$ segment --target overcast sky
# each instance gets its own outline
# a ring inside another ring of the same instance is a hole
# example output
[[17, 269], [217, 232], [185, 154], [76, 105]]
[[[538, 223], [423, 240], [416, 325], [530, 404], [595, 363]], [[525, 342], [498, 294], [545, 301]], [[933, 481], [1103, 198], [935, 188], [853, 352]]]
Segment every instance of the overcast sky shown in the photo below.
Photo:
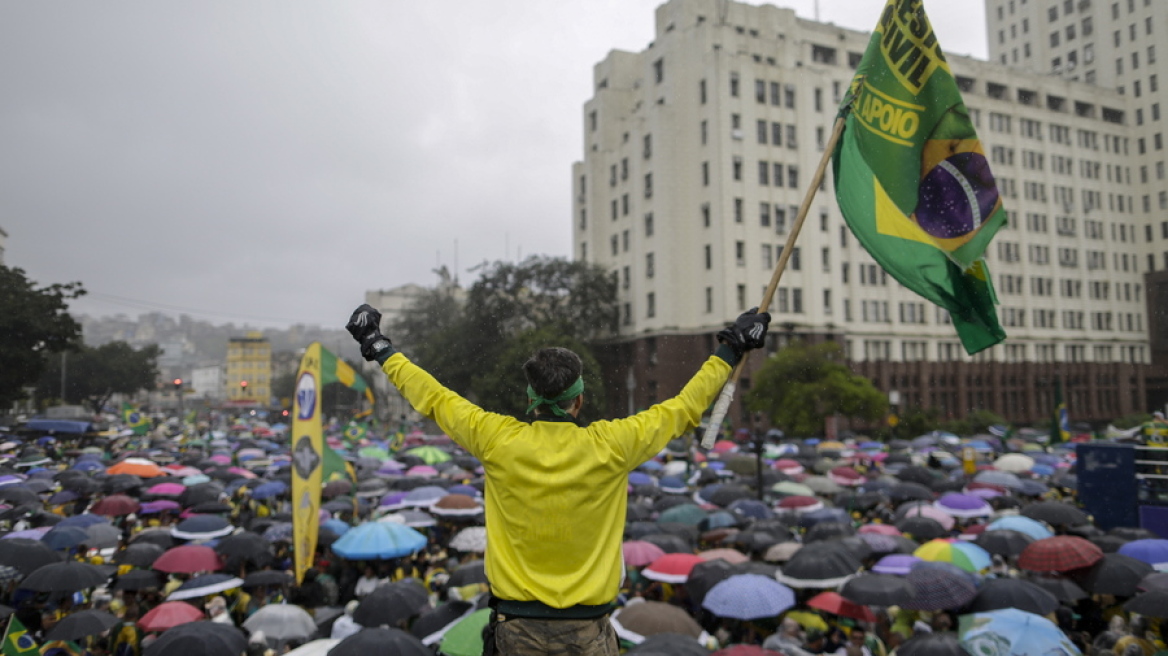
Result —
[[[592, 67], [612, 49], [640, 51], [653, 39], [655, 0], [252, 1], [90, 2], [0, 2], [0, 225], [8, 234], [5, 264], [23, 268], [40, 284], [81, 280], [91, 295], [72, 304], [77, 314], [134, 316], [150, 310], [181, 312], [217, 323], [342, 325], [367, 289], [434, 283], [436, 265], [458, 266], [464, 284], [475, 279], [466, 269], [485, 260], [514, 259], [536, 253], [565, 256], [570, 252], [570, 165], [582, 157], [581, 106], [591, 94]], [[984, 10], [980, 0], [930, 0], [926, 4], [942, 45], [948, 52], [986, 57]], [[872, 29], [885, 0], [819, 0], [821, 20], [863, 30]], [[814, 0], [782, 0], [804, 17], [814, 18]]]

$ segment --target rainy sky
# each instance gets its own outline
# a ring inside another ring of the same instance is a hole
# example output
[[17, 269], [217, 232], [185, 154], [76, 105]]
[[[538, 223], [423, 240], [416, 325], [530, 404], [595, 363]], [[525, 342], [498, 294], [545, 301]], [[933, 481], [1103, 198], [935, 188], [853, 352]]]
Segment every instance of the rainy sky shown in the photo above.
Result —
[[[0, 3], [0, 227], [8, 233], [5, 264], [22, 268], [39, 284], [80, 280], [91, 294], [73, 303], [74, 312], [96, 316], [164, 311], [218, 323], [342, 325], [367, 290], [436, 282], [432, 269], [445, 264], [469, 284], [476, 264], [543, 254], [565, 257], [570, 251], [570, 165], [582, 157], [582, 105], [591, 94], [592, 67], [612, 49], [640, 51], [653, 39], [655, 0], [478, 0], [304, 2], [300, 0], [140, 2], [63, 0]], [[942, 45], [949, 52], [985, 57], [984, 8], [979, 0], [925, 2]], [[819, 0], [819, 19], [865, 31], [874, 27], [884, 0]], [[815, 17], [814, 0], [782, 0], [805, 18]]]

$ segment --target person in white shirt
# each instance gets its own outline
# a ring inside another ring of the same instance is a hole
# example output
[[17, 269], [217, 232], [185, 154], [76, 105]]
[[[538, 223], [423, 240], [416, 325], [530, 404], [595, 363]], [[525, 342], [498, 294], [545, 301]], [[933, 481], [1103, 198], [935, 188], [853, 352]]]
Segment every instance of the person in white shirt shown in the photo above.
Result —
[[373, 567], [367, 565], [362, 576], [358, 580], [354, 589], [354, 593], [356, 597], [361, 598], [372, 592], [385, 581], [377, 578]]
[[330, 637], [333, 639], [344, 639], [360, 631], [363, 627], [355, 622], [353, 618], [353, 614], [360, 603], [354, 599], [346, 605], [344, 614], [334, 622]]

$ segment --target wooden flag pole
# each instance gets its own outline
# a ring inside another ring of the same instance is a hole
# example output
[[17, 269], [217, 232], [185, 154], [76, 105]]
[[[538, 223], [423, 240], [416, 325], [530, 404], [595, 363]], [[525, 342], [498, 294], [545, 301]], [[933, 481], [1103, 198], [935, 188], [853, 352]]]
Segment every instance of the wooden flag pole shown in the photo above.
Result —
[[[836, 145], [844, 129], [844, 116], [837, 118], [823, 155], [802, 202], [788, 238], [759, 306], [760, 311], [765, 311], [770, 305], [811, 205], [822, 181]], [[701, 443], [701, 447], [708, 450], [713, 446], [721, 424], [727, 414], [735, 393], [737, 383], [742, 373], [746, 359], [745, 355], [738, 363], [717, 399]]]

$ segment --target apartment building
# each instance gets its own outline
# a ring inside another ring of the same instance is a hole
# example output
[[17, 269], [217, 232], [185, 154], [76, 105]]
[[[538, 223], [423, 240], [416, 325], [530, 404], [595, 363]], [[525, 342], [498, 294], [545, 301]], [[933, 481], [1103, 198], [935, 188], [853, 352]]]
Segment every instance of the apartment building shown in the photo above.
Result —
[[[952, 56], [949, 62], [990, 159], [1010, 218], [986, 254], [996, 285], [1007, 341], [971, 359], [960, 346], [947, 315], [889, 278], [851, 235], [839, 212], [830, 173], [821, 186], [796, 243], [786, 239], [870, 34], [798, 18], [792, 10], [711, 0], [671, 0], [657, 9], [655, 39], [641, 53], [614, 51], [594, 67], [594, 95], [583, 107], [584, 157], [573, 166], [573, 241], [576, 257], [609, 267], [620, 280], [620, 334], [609, 355], [608, 379], [626, 382], [613, 391], [610, 407], [637, 409], [672, 395], [713, 348], [712, 334], [726, 321], [759, 302], [782, 249], [791, 248], [791, 259], [772, 304], [772, 352], [794, 338], [840, 341], [851, 364], [905, 406], [936, 407], [946, 416], [959, 417], [976, 408], [993, 410], [1016, 422], [1044, 422], [1053, 406], [1053, 382], [1061, 378], [1073, 419], [1102, 421], [1147, 408], [1150, 355], [1147, 282], [1163, 217], [1154, 172], [1145, 174], [1137, 164], [1144, 135], [1134, 119], [1139, 104], [1133, 94], [1017, 67]], [[732, 416], [738, 424], [752, 420], [739, 403]], [[765, 354], [757, 354], [743, 381], [744, 388]]]

